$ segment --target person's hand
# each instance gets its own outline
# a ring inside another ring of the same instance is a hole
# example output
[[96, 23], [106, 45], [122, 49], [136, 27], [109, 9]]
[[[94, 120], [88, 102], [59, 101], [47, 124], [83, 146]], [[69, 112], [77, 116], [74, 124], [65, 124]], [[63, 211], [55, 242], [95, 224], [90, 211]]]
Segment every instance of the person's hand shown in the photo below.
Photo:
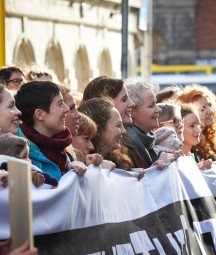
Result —
[[8, 186], [8, 172], [4, 170], [0, 170], [0, 179], [1, 177], [0, 182], [0, 186], [4, 187], [4, 188]]
[[101, 164], [101, 168], [107, 169], [111, 171], [116, 168], [116, 164], [111, 161], [107, 160], [103, 160]]
[[179, 157], [184, 155], [182, 150], [173, 150], [175, 151], [171, 151], [171, 152], [174, 156], [175, 159], [173, 160], [177, 160]]
[[6, 255], [38, 255], [38, 251], [37, 248], [33, 247], [35, 248], [29, 249], [29, 243], [27, 242], [26, 241], [23, 245], [18, 248], [14, 250], [9, 253], [5, 254]]
[[212, 166], [212, 159], [206, 159], [208, 160], [204, 160], [204, 166], [206, 169], [210, 169]]
[[215, 162], [216, 159], [216, 154], [213, 154], [212, 157]]
[[158, 160], [164, 162], [166, 166], [167, 165], [170, 164], [172, 162], [176, 159], [174, 154], [172, 153], [170, 153], [162, 152], [159, 157]]
[[4, 255], [8, 254], [11, 250], [11, 239], [9, 239], [5, 241], [0, 241], [0, 255]]
[[152, 166], [156, 166], [157, 170], [161, 170], [165, 168], [167, 165], [163, 160], [157, 160], [157, 162], [156, 160]]
[[206, 159], [208, 160], [201, 159], [197, 164], [200, 170], [210, 169], [212, 166], [212, 159]]
[[138, 180], [142, 179], [144, 176], [145, 172], [143, 168], [132, 168], [132, 171], [136, 172], [140, 175], [138, 175]]
[[77, 161], [73, 161], [69, 163], [69, 168], [73, 170], [78, 176], [80, 176], [84, 175], [87, 169], [87, 167], [83, 162]]
[[103, 159], [102, 155], [101, 155], [97, 153], [93, 154], [87, 154], [86, 157], [86, 164], [87, 166], [91, 164], [96, 165], [94, 166], [98, 166], [102, 163]]
[[32, 171], [32, 183], [37, 187], [42, 186], [40, 185], [44, 184], [45, 180], [44, 176], [38, 172], [34, 171]]

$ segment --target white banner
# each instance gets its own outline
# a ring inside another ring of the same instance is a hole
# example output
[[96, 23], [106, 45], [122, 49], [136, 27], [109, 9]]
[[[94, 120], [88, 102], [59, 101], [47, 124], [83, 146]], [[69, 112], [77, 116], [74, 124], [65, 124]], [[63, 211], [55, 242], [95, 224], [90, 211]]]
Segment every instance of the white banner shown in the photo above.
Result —
[[[79, 178], [72, 170], [62, 177], [57, 188], [53, 189], [33, 188], [32, 195], [34, 218], [34, 233], [37, 246], [41, 254], [59, 255], [76, 254], [139, 254], [157, 254], [216, 254], [216, 207], [214, 198], [215, 194], [216, 177], [215, 164], [212, 169], [205, 172], [200, 171], [191, 157], [182, 157], [161, 171], [152, 168], [147, 170], [143, 179], [138, 181], [136, 173], [128, 172], [118, 169], [111, 172], [105, 169], [101, 169], [90, 165], [85, 175]], [[5, 239], [9, 237], [8, 189], [0, 188], [0, 239]]]

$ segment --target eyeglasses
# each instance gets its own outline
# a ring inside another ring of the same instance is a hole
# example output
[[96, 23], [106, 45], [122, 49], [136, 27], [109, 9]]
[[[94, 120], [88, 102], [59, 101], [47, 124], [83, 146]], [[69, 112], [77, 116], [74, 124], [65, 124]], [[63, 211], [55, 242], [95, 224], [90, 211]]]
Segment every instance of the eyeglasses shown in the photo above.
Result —
[[17, 78], [9, 80], [8, 79], [7, 83], [12, 82], [13, 84], [17, 86], [21, 86], [24, 82], [23, 79], [20, 79]]
[[176, 126], [174, 127], [179, 127], [179, 125], [183, 123], [183, 120], [179, 118], [175, 117], [173, 120], [163, 121], [165, 122], [160, 122], [160, 124], [171, 123], [172, 123]]

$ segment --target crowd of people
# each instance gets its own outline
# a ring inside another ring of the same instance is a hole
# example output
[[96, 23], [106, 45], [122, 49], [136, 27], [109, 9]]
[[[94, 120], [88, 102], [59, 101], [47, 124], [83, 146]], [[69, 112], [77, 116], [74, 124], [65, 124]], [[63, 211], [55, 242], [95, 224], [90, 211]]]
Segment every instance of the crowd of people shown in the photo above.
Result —
[[[156, 95], [154, 91], [154, 85], [137, 79], [128, 79], [124, 80], [102, 76], [95, 78], [86, 85], [83, 94], [72, 91], [66, 86], [60, 85], [48, 70], [40, 71], [30, 70], [26, 73], [17, 67], [5, 67], [0, 70], [0, 154], [7, 155], [29, 161], [32, 165], [32, 182], [37, 187], [42, 185], [48, 181], [55, 188], [62, 176], [69, 171], [73, 171], [79, 176], [84, 175], [88, 165], [93, 164], [111, 170], [117, 167], [127, 171], [138, 171], [138, 180], [144, 177], [145, 169], [155, 165], [159, 171], [181, 156], [192, 156], [201, 170], [209, 169], [216, 158], [216, 106], [215, 95], [207, 87], [196, 84], [190, 84], [183, 89], [177, 85], [167, 88]], [[164, 149], [157, 153], [155, 149], [156, 130], [164, 127], [171, 128], [183, 145], [181, 149]], [[5, 242], [0, 245], [0, 254], [37, 254], [37, 249], [27, 250], [28, 243], [16, 251], [9, 251], [10, 242]], [[2, 167], [0, 185], [6, 188], [7, 184], [7, 172]]]

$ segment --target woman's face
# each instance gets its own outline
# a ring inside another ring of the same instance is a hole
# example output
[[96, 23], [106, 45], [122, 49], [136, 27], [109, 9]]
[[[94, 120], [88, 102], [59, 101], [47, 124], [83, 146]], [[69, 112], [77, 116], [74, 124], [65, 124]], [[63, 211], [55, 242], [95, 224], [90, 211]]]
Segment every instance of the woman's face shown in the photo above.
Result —
[[159, 124], [158, 119], [161, 112], [161, 108], [156, 105], [156, 97], [152, 90], [148, 89], [143, 89], [141, 93], [141, 95], [143, 102], [142, 104], [138, 106], [133, 109], [133, 118], [134, 124], [144, 131], [149, 132], [156, 128], [158, 128]]
[[19, 158], [27, 161], [31, 163], [31, 161], [29, 157], [29, 146], [26, 144], [22, 151], [20, 153]]
[[69, 110], [69, 111], [66, 116], [66, 125], [70, 130], [72, 134], [73, 135], [75, 136], [79, 127], [79, 121], [80, 115], [78, 111], [77, 112], [77, 107], [75, 103], [75, 101], [72, 95], [68, 94], [64, 97], [64, 101], [67, 106], [68, 106]]
[[212, 106], [209, 99], [206, 97], [201, 97], [195, 102], [198, 104], [200, 117], [202, 124], [206, 127], [211, 126], [214, 122], [213, 111]]
[[[43, 111], [43, 129], [37, 131], [44, 135], [50, 137], [64, 131], [66, 127], [65, 122], [66, 124], [66, 115], [69, 111], [69, 109], [65, 103], [64, 104], [63, 98], [61, 93], [58, 94], [58, 95], [54, 97], [52, 102], [50, 105], [49, 112]], [[33, 127], [37, 130], [36, 126]]]
[[10, 78], [7, 82], [7, 85], [8, 89], [15, 90], [19, 90], [23, 84], [24, 82], [24, 78], [22, 74], [23, 73], [21, 73], [17, 71], [18, 72], [13, 72]]
[[188, 113], [183, 119], [184, 119], [184, 129], [183, 133], [184, 137], [184, 146], [186, 146], [191, 149], [193, 145], [194, 146], [197, 145], [200, 141], [201, 130], [200, 123], [199, 119], [196, 114], [192, 113]]
[[0, 104], [0, 133], [2, 134], [10, 132], [11, 133], [16, 135], [19, 122], [19, 117], [21, 114], [21, 112], [16, 108], [15, 103], [14, 97], [12, 95], [9, 91], [8, 89], [4, 88], [2, 92], [2, 101]]
[[80, 134], [82, 135], [77, 135], [73, 137], [72, 144], [75, 149], [76, 149], [77, 159], [82, 162], [85, 162], [86, 158], [86, 155], [90, 153], [94, 148], [94, 147], [91, 141], [91, 137], [89, 135], [85, 134]]
[[127, 91], [125, 87], [122, 88], [122, 89], [114, 100], [115, 107], [119, 112], [121, 116], [123, 124], [125, 125], [132, 124], [131, 112], [131, 108], [135, 105], [129, 97]]
[[122, 121], [120, 114], [116, 108], [112, 108], [111, 111], [111, 117], [108, 121], [106, 125], [105, 130], [101, 131], [100, 138], [97, 139], [100, 139], [100, 147], [102, 155], [103, 156], [115, 149], [116, 149], [120, 148], [120, 143], [122, 136], [126, 132], [123, 126]]
[[172, 119], [170, 120], [165, 121], [160, 123], [160, 126], [165, 126], [174, 128], [176, 132], [177, 136], [180, 141], [183, 141], [184, 137], [183, 135], [184, 125], [182, 120], [180, 111], [176, 111]]

